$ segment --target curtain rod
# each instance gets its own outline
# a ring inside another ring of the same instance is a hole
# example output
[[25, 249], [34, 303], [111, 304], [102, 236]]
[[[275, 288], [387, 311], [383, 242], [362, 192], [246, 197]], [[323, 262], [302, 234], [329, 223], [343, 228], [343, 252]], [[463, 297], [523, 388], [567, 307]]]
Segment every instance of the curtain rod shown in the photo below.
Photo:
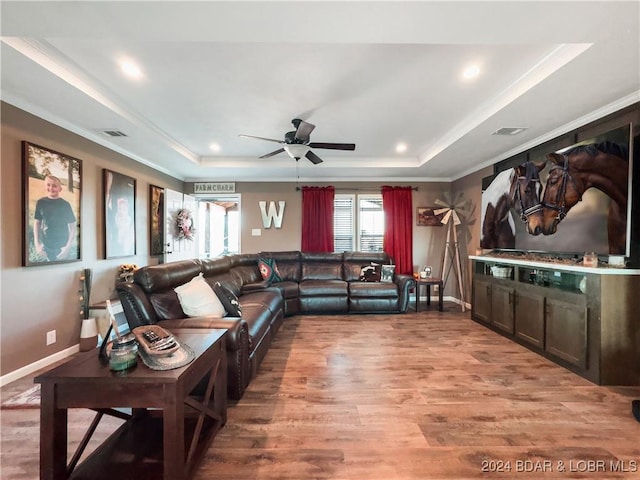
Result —
[[[335, 191], [375, 191], [376, 189], [377, 188], [373, 187], [368, 189], [352, 188], [335, 188]], [[414, 191], [419, 191], [419, 187], [412, 187], [410, 188]], [[298, 187], [297, 185], [296, 190], [296, 191], [300, 191], [303, 187]]]

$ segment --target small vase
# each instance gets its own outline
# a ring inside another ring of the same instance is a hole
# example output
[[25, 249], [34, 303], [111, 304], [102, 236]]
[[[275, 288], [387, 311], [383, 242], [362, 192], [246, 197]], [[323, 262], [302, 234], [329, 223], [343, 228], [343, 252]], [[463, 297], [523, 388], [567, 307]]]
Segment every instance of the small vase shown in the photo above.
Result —
[[81, 327], [79, 347], [80, 351], [89, 351], [97, 347], [98, 335], [97, 323], [95, 318], [90, 318], [86, 319], [83, 319]]

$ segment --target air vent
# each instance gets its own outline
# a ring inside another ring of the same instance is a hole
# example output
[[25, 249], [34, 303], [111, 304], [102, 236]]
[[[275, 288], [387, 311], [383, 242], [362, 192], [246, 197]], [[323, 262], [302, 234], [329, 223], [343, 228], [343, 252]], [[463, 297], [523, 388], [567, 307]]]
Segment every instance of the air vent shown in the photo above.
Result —
[[111, 137], [124, 137], [128, 136], [124, 133], [118, 130], [109, 129], [107, 130], [102, 130], [101, 132], [105, 135]]
[[526, 130], [528, 128], [526, 127], [504, 127], [499, 129], [492, 133], [492, 135], [516, 135]]

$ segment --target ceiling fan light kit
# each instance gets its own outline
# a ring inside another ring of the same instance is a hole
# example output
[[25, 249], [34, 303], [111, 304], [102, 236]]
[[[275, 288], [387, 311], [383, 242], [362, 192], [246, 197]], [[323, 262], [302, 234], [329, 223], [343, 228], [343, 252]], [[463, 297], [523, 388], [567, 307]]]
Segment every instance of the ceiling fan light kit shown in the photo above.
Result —
[[259, 157], [260, 159], [272, 157], [285, 151], [289, 156], [297, 161], [301, 158], [305, 157], [314, 164], [318, 164], [324, 161], [312, 151], [313, 148], [351, 151], [355, 150], [355, 144], [351, 143], [340, 143], [310, 142], [310, 135], [316, 126], [300, 119], [296, 118], [291, 121], [296, 130], [285, 133], [284, 140], [279, 140], [251, 135], [239, 134], [240, 137], [252, 138], [281, 144], [283, 147]]
[[300, 144], [291, 144], [283, 146], [287, 154], [296, 160], [298, 160], [307, 154], [310, 149], [310, 147], [306, 145]]

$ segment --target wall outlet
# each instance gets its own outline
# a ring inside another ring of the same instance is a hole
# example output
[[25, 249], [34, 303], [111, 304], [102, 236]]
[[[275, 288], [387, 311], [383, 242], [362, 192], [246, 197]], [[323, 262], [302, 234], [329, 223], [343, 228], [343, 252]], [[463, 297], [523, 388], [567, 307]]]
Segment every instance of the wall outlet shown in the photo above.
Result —
[[438, 292], [439, 288], [439, 286], [440, 285], [437, 284], [433, 285], [433, 288], [434, 292]]
[[56, 330], [51, 330], [53, 331], [48, 331], [46, 334], [46, 346], [54, 344], [56, 341]]

